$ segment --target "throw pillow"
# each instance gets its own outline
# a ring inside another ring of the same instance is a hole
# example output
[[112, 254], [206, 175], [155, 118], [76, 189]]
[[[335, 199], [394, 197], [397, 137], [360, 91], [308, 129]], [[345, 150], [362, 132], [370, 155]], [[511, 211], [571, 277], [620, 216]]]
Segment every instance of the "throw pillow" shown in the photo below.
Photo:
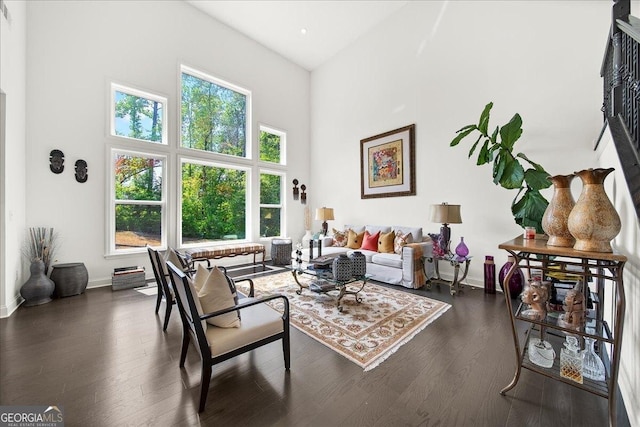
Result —
[[373, 251], [377, 252], [378, 248], [378, 239], [380, 235], [380, 231], [372, 235], [367, 231], [365, 231], [361, 247], [361, 249]]
[[193, 278], [193, 284], [197, 292], [200, 292], [210, 273], [208, 269], [201, 264], [198, 264], [198, 265], [195, 276]]
[[[225, 274], [216, 267], [210, 272], [198, 295], [203, 309], [205, 313], [209, 313], [233, 306], [235, 306], [234, 297], [230, 289]], [[239, 327], [240, 323], [238, 313], [235, 311], [207, 319], [208, 324], [224, 328]]]
[[[190, 277], [187, 277], [187, 281], [189, 285], [189, 290], [193, 298], [197, 311], [199, 315], [203, 315], [204, 313], [197, 290], [195, 288], [193, 281]], [[201, 323], [203, 329], [206, 333], [207, 327], [207, 322], [203, 320]], [[184, 301], [185, 306], [189, 302]], [[189, 310], [188, 308], [185, 309]]]
[[395, 232], [393, 231], [387, 233], [381, 233], [378, 240], [378, 247], [377, 251], [381, 253], [394, 253]]
[[167, 268], [166, 262], [169, 261], [173, 263], [177, 268], [182, 270], [183, 269], [182, 264], [178, 256], [172, 248], [168, 248], [164, 255], [163, 260], [164, 260], [163, 264], [163, 268], [165, 275], [169, 274], [168, 266]]
[[339, 247], [344, 247], [347, 245], [348, 239], [348, 231], [339, 231], [334, 228], [332, 229], [333, 235], [333, 239], [332, 246]]
[[365, 232], [357, 233], [350, 229], [349, 228], [348, 235], [348, 241], [346, 246], [351, 249], [358, 249], [361, 247]]
[[394, 244], [394, 252], [397, 254], [401, 254], [403, 246], [404, 246], [409, 243], [413, 243], [412, 234], [410, 233], [404, 234], [401, 230], [397, 230], [395, 235]]

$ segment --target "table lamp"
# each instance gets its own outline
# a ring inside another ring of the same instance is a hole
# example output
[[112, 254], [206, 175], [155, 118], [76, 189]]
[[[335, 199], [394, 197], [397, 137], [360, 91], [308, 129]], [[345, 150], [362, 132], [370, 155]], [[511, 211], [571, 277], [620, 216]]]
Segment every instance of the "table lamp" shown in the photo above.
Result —
[[451, 205], [444, 202], [441, 204], [435, 205], [431, 205], [431, 209], [430, 218], [431, 222], [443, 224], [440, 230], [440, 245], [442, 250], [445, 254], [449, 253], [450, 241], [451, 233], [448, 224], [457, 224], [462, 223], [460, 212], [460, 205]]
[[322, 233], [325, 237], [328, 233], [328, 227], [327, 220], [334, 220], [334, 215], [333, 208], [321, 207], [323, 208], [317, 208], [316, 211], [315, 219], [323, 221], [322, 226]]

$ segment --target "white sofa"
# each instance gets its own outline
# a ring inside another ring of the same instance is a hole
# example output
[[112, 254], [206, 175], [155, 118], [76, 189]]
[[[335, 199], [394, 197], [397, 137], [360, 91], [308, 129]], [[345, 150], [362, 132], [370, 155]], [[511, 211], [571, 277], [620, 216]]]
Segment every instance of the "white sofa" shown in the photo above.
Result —
[[[367, 274], [374, 280], [389, 284], [398, 285], [415, 289], [422, 287], [425, 283], [420, 283], [416, 280], [414, 270], [414, 248], [410, 246], [403, 246], [401, 254], [391, 253], [381, 253], [374, 251], [358, 249], [353, 249], [346, 247], [332, 246], [333, 236], [326, 236], [320, 240], [322, 247], [320, 251], [322, 255], [328, 255], [344, 253], [349, 254], [356, 250], [364, 254], [367, 260]], [[423, 259], [427, 279], [434, 277], [434, 267], [432, 262], [427, 262], [426, 258], [431, 258], [433, 245], [430, 237], [422, 232], [422, 228], [418, 227], [396, 226], [385, 226], [369, 225], [363, 226], [345, 225], [345, 230], [350, 229], [357, 233], [367, 230], [372, 235], [378, 232], [387, 233], [393, 230], [412, 234], [413, 243], [419, 243], [423, 251]], [[305, 263], [309, 261], [310, 247], [302, 248], [302, 259]], [[314, 246], [313, 257], [318, 257], [318, 248]], [[296, 258], [294, 247], [293, 259]]]

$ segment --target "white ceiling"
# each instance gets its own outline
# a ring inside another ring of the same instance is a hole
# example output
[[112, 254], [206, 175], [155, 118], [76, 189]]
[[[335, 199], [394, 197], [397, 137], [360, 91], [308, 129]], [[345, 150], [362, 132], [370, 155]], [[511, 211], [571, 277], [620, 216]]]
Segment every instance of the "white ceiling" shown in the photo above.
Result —
[[[185, 0], [190, 4], [218, 20], [244, 34], [306, 69], [312, 71], [399, 9], [409, 1], [329, 1], [309, 0], [287, 1], [227, 1]], [[307, 30], [306, 34], [300, 33], [303, 28]]]

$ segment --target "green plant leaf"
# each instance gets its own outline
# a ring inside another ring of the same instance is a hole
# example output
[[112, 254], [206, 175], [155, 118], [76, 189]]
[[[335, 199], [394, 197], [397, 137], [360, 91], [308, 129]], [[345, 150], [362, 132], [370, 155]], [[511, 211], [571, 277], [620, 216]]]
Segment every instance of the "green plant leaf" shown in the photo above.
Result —
[[492, 156], [491, 152], [488, 147], [490, 140], [486, 139], [482, 147], [478, 156], [477, 163], [477, 165], [481, 165], [486, 164], [491, 162]]
[[470, 125], [473, 127], [466, 127], [462, 129], [467, 129], [458, 131], [459, 132], [461, 132], [451, 141], [450, 146], [452, 147], [458, 145], [463, 138], [464, 138], [476, 129], [476, 125]]
[[490, 138], [490, 139], [495, 146], [499, 148], [499, 144], [497, 142], [497, 136], [499, 132], [499, 127], [496, 127]]
[[503, 175], [506, 166], [506, 162], [503, 156], [502, 151], [499, 151], [494, 161], [493, 166], [493, 180], [494, 184], [498, 185]]
[[471, 158], [478, 144], [483, 136], [482, 134], [480, 135], [479, 135], [477, 139], [473, 145], [472, 146], [468, 154], [468, 158]]
[[455, 132], [458, 133], [465, 131], [469, 129], [475, 129], [478, 127], [474, 124], [469, 124], [471, 125], [467, 125]]
[[513, 147], [515, 143], [520, 137], [522, 133], [522, 120], [519, 114], [516, 113], [508, 123], [503, 126], [500, 130], [501, 144], [503, 148], [512, 151]]
[[490, 117], [490, 110], [491, 110], [493, 106], [493, 102], [489, 102], [485, 107], [481, 114], [478, 125], [478, 130], [485, 135], [489, 134], [488, 133], [488, 125]]
[[524, 228], [528, 226], [535, 227], [538, 233], [544, 232], [541, 225], [542, 218], [548, 205], [547, 200], [542, 196], [538, 190], [527, 189], [523, 195], [519, 200], [514, 199], [511, 209], [516, 223]]
[[544, 172], [546, 172], [543, 167], [536, 163], [532, 161], [523, 153], [519, 153], [515, 156], [523, 159], [533, 166], [536, 170]]
[[539, 190], [550, 187], [552, 184], [550, 180], [548, 180], [549, 175], [546, 171], [542, 170], [542, 171], [534, 169], [527, 169], [525, 173], [524, 179], [527, 184], [527, 186], [534, 190]]
[[503, 173], [499, 180], [501, 186], [507, 189], [513, 189], [520, 188], [524, 179], [524, 169], [517, 159], [516, 159], [504, 150], [501, 150], [501, 156], [504, 160], [505, 165]]

